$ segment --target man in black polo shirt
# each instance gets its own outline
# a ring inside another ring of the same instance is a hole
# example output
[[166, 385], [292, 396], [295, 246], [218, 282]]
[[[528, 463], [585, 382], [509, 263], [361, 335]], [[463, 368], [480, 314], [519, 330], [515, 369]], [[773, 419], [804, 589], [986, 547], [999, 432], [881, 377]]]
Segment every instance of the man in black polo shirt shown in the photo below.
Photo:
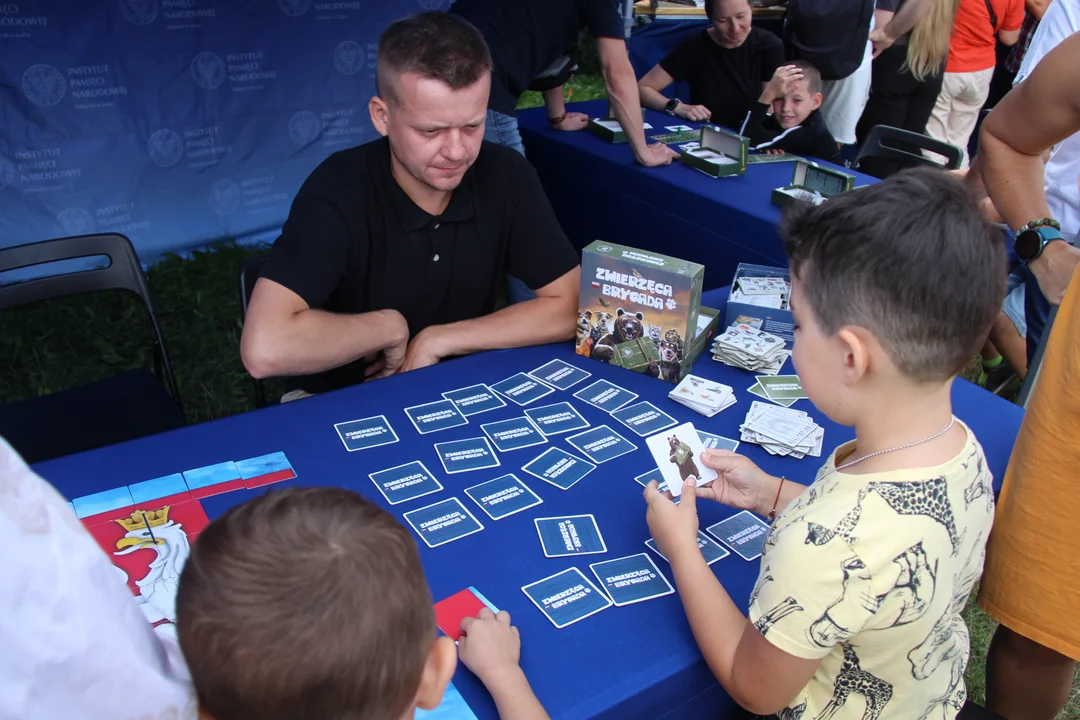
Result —
[[[710, 120], [714, 123], [737, 131], [784, 59], [784, 49], [781, 39], [770, 32], [752, 26], [752, 8], [749, 0], [706, 0], [705, 9], [711, 25], [706, 29], [692, 31], [678, 46], [647, 73], [638, 83], [642, 104], [655, 110], [663, 110], [675, 116], [694, 121]], [[667, 99], [661, 92], [672, 83], [685, 81], [689, 83], [689, 102], [683, 102], [678, 98]]]
[[[677, 154], [662, 143], [646, 144], [635, 74], [627, 53], [622, 17], [614, 0], [457, 0], [449, 11], [466, 19], [479, 28], [490, 48], [494, 63], [492, 89], [489, 101], [488, 139], [524, 152], [514, 112], [519, 99], [536, 77], [562, 55], [577, 45], [582, 31], [587, 28], [596, 40], [598, 55], [613, 114], [626, 131], [630, 147], [638, 162], [647, 166], [669, 165]], [[563, 102], [562, 87], [544, 92], [550, 123], [557, 129], [580, 129], [588, 119], [575, 113], [567, 114]]]
[[[292, 389], [316, 393], [440, 362], [444, 358], [484, 350], [567, 340], [574, 334], [580, 270], [576, 253], [559, 226], [532, 167], [520, 154], [501, 146], [482, 142], [492, 63], [480, 33], [454, 15], [431, 12], [408, 17], [390, 26], [380, 38], [377, 73], [378, 95], [368, 103], [373, 125], [385, 138], [329, 156], [305, 181], [252, 295], [241, 341], [241, 356], [253, 377], [290, 376]], [[537, 298], [492, 312], [507, 272], [525, 281]]]

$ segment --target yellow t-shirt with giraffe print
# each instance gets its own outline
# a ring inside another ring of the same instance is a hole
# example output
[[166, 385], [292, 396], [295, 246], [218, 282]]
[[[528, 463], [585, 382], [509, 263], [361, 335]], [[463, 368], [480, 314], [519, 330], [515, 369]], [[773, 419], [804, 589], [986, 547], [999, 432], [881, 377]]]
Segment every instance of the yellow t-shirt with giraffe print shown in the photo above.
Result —
[[960, 614], [981, 571], [994, 511], [991, 477], [980, 445], [966, 425], [967, 441], [960, 454], [936, 467], [857, 475], [832, 470], [852, 451], [851, 443], [837, 449], [814, 481], [776, 520], [767, 539], [760, 574], [751, 597], [750, 619], [770, 643], [795, 656], [823, 661], [810, 682], [778, 717], [782, 720], [839, 720], [849, 718], [872, 720], [953, 718], [962, 706], [966, 695], [963, 678], [969, 655], [969, 633]]

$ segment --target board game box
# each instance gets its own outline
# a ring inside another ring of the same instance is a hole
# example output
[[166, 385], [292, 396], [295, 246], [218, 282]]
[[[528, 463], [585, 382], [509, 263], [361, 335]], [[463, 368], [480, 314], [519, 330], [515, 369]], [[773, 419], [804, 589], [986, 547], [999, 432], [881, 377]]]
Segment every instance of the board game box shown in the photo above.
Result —
[[722, 128], [707, 125], [702, 127], [698, 147], [683, 149], [680, 158], [683, 163], [713, 177], [721, 177], [745, 174], [749, 147], [749, 139]]
[[582, 280], [576, 342], [577, 354], [677, 383], [688, 373], [693, 359], [691, 348], [697, 335], [699, 307], [704, 273], [703, 265], [602, 241], [595, 241], [583, 250]]
[[[629, 142], [625, 132], [612, 111], [609, 104], [606, 117], [602, 118], [591, 118], [587, 127], [594, 134], [612, 143], [622, 143]], [[649, 130], [652, 126], [648, 123], [644, 123], [645, 115], [645, 111], [643, 107], [641, 111], [645, 130]]]
[[771, 203], [783, 207], [790, 205], [799, 200], [810, 202], [815, 205], [819, 205], [830, 197], [854, 189], [855, 175], [838, 170], [822, 166], [814, 162], [799, 158], [794, 167], [792, 181], [789, 186], [774, 189], [771, 196]]
[[771, 305], [765, 302], [767, 296], [746, 294], [740, 291], [740, 280], [775, 278], [786, 284], [790, 284], [790, 274], [787, 268], [764, 266], [745, 263], [740, 263], [734, 276], [724, 318], [724, 326], [729, 327], [736, 322], [749, 325], [763, 331], [783, 338], [788, 349], [792, 348], [794, 341], [794, 321], [785, 296]]

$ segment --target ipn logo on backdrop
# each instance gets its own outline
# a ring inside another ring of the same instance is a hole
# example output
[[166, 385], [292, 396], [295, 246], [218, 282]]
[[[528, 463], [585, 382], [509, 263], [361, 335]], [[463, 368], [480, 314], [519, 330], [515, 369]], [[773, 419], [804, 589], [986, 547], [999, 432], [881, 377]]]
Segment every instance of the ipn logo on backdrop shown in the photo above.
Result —
[[289, 121], [288, 130], [290, 138], [298, 145], [305, 146], [316, 140], [322, 131], [322, 124], [318, 116], [310, 111], [303, 110], [295, 113]]
[[199, 87], [209, 90], [219, 87], [225, 79], [226, 73], [225, 64], [221, 57], [212, 52], [204, 51], [195, 56], [191, 63], [190, 68], [193, 79]]
[[88, 234], [96, 231], [96, 225], [93, 217], [86, 210], [79, 208], [69, 208], [60, 212], [56, 217], [54, 225], [56, 231], [61, 236], [71, 236]]
[[15, 166], [7, 158], [0, 154], [0, 190], [2, 190], [12, 183], [15, 176]]
[[160, 167], [169, 167], [175, 164], [184, 156], [184, 142], [178, 134], [170, 129], [162, 129], [153, 133], [148, 140], [148, 153], [152, 161]]
[[366, 54], [364, 49], [358, 42], [352, 41], [344, 41], [339, 44], [335, 50], [334, 55], [334, 64], [336, 69], [341, 73], [347, 75], [353, 75], [364, 69], [366, 61]]
[[311, 0], [278, 0], [278, 4], [281, 11], [287, 15], [295, 17], [302, 15], [307, 12], [311, 4]]
[[241, 191], [239, 186], [230, 179], [222, 179], [215, 182], [211, 187], [208, 197], [208, 202], [212, 210], [219, 215], [227, 215], [236, 211], [239, 206], [241, 198]]
[[159, 0], [119, 0], [119, 6], [122, 14], [128, 21], [136, 25], [147, 25], [153, 22], [157, 17], [159, 13]]
[[52, 106], [58, 104], [65, 96], [67, 89], [67, 83], [62, 73], [53, 66], [45, 64], [38, 64], [32, 66], [25, 71], [22, 77], [22, 85], [25, 95], [34, 103], [41, 106]]

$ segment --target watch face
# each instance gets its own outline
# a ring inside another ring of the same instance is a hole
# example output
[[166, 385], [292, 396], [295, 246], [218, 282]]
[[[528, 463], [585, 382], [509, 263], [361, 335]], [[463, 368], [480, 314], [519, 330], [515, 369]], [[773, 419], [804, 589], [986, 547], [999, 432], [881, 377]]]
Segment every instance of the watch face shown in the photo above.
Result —
[[1038, 256], [1040, 250], [1042, 245], [1042, 236], [1035, 230], [1027, 230], [1015, 236], [1014, 247], [1017, 256], [1020, 260], [1027, 261], [1031, 260]]

